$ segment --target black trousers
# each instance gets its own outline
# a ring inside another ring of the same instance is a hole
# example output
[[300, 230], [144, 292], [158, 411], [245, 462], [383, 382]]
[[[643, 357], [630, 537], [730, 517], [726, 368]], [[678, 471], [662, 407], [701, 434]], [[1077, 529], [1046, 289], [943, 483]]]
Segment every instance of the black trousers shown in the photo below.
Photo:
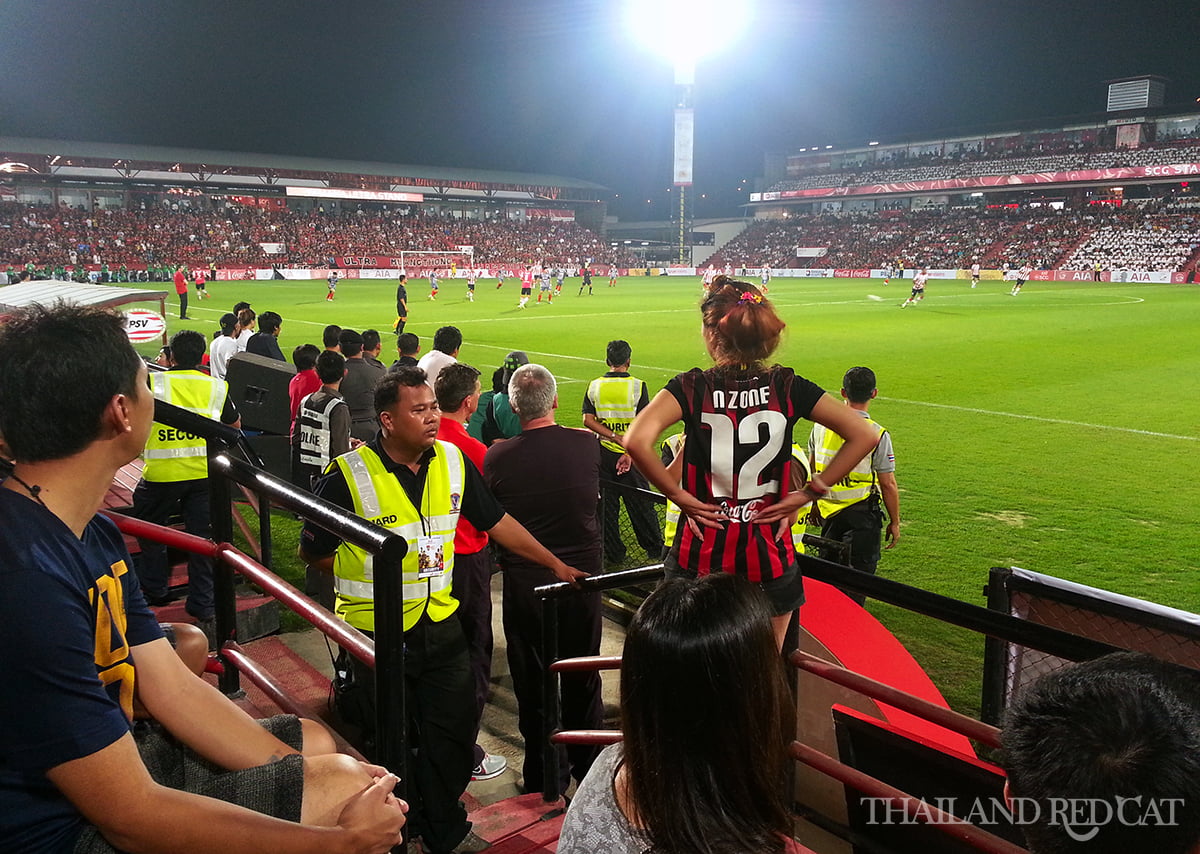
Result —
[[[155, 524], [166, 524], [174, 513], [181, 512], [186, 532], [204, 538], [211, 538], [209, 491], [206, 479], [166, 482], [152, 482], [142, 479], [136, 486], [133, 496], [132, 516]], [[211, 558], [188, 553], [188, 593], [186, 611], [198, 619], [208, 619], [214, 616], [213, 567]], [[150, 598], [165, 597], [168, 592], [170, 570], [167, 560], [167, 547], [163, 544], [142, 538], [140, 560], [135, 562], [136, 572], [144, 592]]]
[[[423, 837], [425, 850], [437, 854], [451, 851], [472, 828], [460, 798], [469, 783], [473, 765], [472, 747], [477, 718], [475, 711], [466, 642], [458, 619], [453, 616], [436, 624], [425, 617], [405, 633], [405, 681], [409, 744], [408, 819], [412, 835]], [[355, 659], [355, 678], [369, 690], [373, 704], [374, 674]]]
[[[490, 549], [486, 547], [479, 552], [467, 554], [455, 553], [452, 577], [452, 591], [461, 604], [456, 614], [462, 627], [467, 647], [476, 711], [476, 725], [473, 739], [477, 742], [479, 723], [490, 691], [491, 665], [494, 643], [492, 623], [491, 578], [494, 563]], [[484, 751], [476, 743], [474, 747], [474, 766], [483, 760]]]
[[[541, 651], [542, 617], [540, 599], [533, 593], [534, 587], [557, 581], [549, 570], [542, 568], [506, 567], [502, 605], [507, 654], [518, 708], [518, 725], [526, 746], [523, 767], [524, 786], [527, 792], [541, 791], [544, 785], [543, 756], [546, 749], [545, 717], [542, 699], [542, 682], [546, 667]], [[587, 656], [599, 654], [601, 634], [601, 606], [599, 593], [571, 595], [559, 601], [558, 632], [559, 657]], [[600, 674], [592, 673], [563, 674], [561, 681], [561, 727], [569, 729], [598, 728], [603, 718]], [[599, 752], [595, 746], [571, 745], [564, 752], [559, 748], [560, 786], [564, 791], [572, 777], [581, 781]]]
[[[883, 514], [878, 495], [870, 497], [845, 508], [826, 520], [822, 529], [822, 537], [850, 544], [849, 564], [854, 568], [874, 575], [881, 555], [881, 536], [883, 525]], [[829, 549], [822, 549], [819, 554], [821, 558], [835, 562], [840, 562], [840, 556]], [[852, 593], [851, 598], [862, 605], [866, 598]]]
[[[654, 502], [645, 497], [626, 494], [618, 490], [607, 490], [604, 495], [603, 531], [605, 561], [621, 563], [626, 559], [627, 548], [621, 535], [620, 518], [620, 503], [624, 503], [637, 541], [651, 562], [657, 561], [663, 550], [663, 536]], [[616, 475], [616, 465], [621, 455], [601, 445], [601, 472], [602, 482], [612, 482], [627, 486], [648, 489], [648, 482], [636, 468], [632, 467], [623, 475]]]
[[179, 294], [180, 308], [180, 318], [183, 319], [187, 317], [188, 294], [186, 291]]

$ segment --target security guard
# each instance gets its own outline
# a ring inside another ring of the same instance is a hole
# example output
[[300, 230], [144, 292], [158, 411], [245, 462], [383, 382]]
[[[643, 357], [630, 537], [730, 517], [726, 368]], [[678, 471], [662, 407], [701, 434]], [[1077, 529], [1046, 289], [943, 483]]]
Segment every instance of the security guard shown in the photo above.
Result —
[[[830, 487], [829, 493], [817, 501], [813, 515], [815, 524], [822, 524], [822, 537], [847, 543], [850, 547], [850, 566], [874, 574], [880, 555], [880, 533], [883, 526], [880, 498], [889, 516], [886, 534], [889, 550], [896, 545], [900, 537], [900, 516], [893, 447], [889, 432], [870, 418], [868, 411], [870, 402], [877, 394], [875, 373], [867, 367], [853, 367], [845, 374], [841, 394], [850, 408], [859, 412], [876, 431], [881, 439], [872, 454], [863, 458], [845, 478]], [[822, 473], [843, 443], [840, 436], [818, 424], [814, 426], [807, 445], [814, 475]], [[819, 557], [837, 562], [841, 557], [823, 548]], [[864, 597], [852, 596], [861, 604]]]
[[[663, 463], [672, 473], [677, 474], [681, 467], [682, 459], [682, 451], [685, 439], [685, 433], [679, 433], [670, 436], [661, 443], [660, 454]], [[679, 506], [668, 500], [665, 506], [664, 526], [663, 530], [664, 538], [664, 546], [662, 555], [663, 559], [674, 543], [682, 513]], [[680, 465], [672, 468], [673, 463], [678, 460]]]
[[[205, 538], [211, 536], [206, 443], [204, 438], [155, 422], [144, 452], [145, 464], [142, 477], [134, 491], [132, 516], [163, 525], [177, 512], [182, 513], [186, 532]], [[240, 426], [240, 418], [228, 395], [228, 384], [198, 370], [205, 351], [205, 338], [194, 330], [182, 330], [171, 338], [171, 367], [167, 372], [150, 373], [150, 386], [156, 398], [225, 424]], [[189, 553], [187, 612], [198, 620], [211, 636], [211, 622], [214, 616], [212, 559]], [[146, 600], [154, 606], [170, 601], [166, 545], [143, 539], [137, 571]]]
[[[790, 473], [791, 491], [802, 491], [811, 479], [811, 467], [807, 452], [800, 445], [793, 443]], [[807, 524], [809, 513], [802, 510], [796, 522], [791, 528], [791, 534], [794, 548], [797, 554], [805, 554], [803, 538]]]
[[[601, 445], [601, 475], [603, 480], [648, 490], [648, 482], [633, 466], [630, 458], [623, 448], [622, 439], [634, 418], [650, 401], [644, 381], [630, 375], [631, 347], [625, 340], [613, 340], [607, 344], [606, 363], [610, 369], [605, 375], [591, 382], [582, 404], [584, 426], [598, 435]], [[619, 499], [623, 500], [637, 540], [651, 561], [658, 561], [663, 549], [654, 502], [644, 497], [608, 490], [604, 502], [604, 550], [606, 563], [620, 563], [625, 562], [627, 550], [619, 526]]]
[[[414, 757], [409, 825], [431, 853], [480, 851], [488, 845], [473, 833], [459, 798], [471, 778], [476, 711], [466, 645], [459, 620], [451, 619], [459, 605], [452, 588], [454, 534], [460, 514], [506, 547], [551, 569], [559, 579], [570, 582], [584, 575], [553, 556], [497, 503], [477, 470], [454, 445], [436, 439], [441, 413], [422, 369], [408, 366], [386, 373], [375, 389], [375, 409], [382, 429], [372, 441], [333, 461], [315, 488], [316, 494], [406, 538], [409, 548], [402, 569], [407, 705]], [[338, 615], [357, 628], [370, 632], [374, 629], [373, 557], [309, 522], [302, 531], [300, 555], [310, 565], [335, 575]], [[374, 684], [368, 671], [359, 670], [355, 675], [368, 690]]]

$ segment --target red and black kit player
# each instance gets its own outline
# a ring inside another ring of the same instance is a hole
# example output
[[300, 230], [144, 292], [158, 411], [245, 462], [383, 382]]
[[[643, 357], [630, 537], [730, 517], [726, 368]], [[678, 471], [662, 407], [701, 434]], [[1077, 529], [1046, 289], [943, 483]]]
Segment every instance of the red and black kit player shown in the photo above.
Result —
[[[766, 364], [778, 345], [785, 324], [755, 286], [719, 275], [701, 303], [705, 343], [715, 365], [707, 369], [695, 368], [672, 379], [638, 416], [627, 433], [625, 445], [635, 464], [688, 518], [688, 524], [680, 525], [665, 562], [668, 575], [694, 576], [722, 572], [739, 574], [761, 585], [774, 607], [776, 636], [781, 643], [789, 618], [803, 601], [803, 587], [789, 530], [801, 507], [828, 492], [828, 483], [845, 476], [876, 444], [876, 436], [856, 414], [788, 367]], [[826, 483], [815, 477], [803, 490], [790, 491], [792, 430], [801, 417], [816, 421], [845, 437], [846, 442], [825, 471]], [[682, 420], [687, 439], [684, 445], [682, 477], [676, 480], [662, 464], [652, 445], [667, 427]]]

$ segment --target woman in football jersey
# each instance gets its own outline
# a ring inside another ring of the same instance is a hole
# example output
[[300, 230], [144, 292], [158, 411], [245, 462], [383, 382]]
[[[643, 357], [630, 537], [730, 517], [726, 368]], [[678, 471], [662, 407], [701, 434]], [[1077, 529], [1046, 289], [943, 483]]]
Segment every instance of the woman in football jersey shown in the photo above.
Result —
[[[714, 363], [709, 369], [695, 368], [672, 379], [633, 422], [625, 437], [625, 447], [641, 472], [687, 515], [688, 525], [680, 525], [665, 562], [668, 575], [698, 576], [718, 572], [735, 573], [760, 584], [773, 605], [775, 635], [781, 646], [791, 614], [803, 603], [803, 586], [789, 532], [801, 508], [823, 495], [875, 446], [876, 437], [859, 415], [786, 366], [766, 364], [778, 346], [785, 324], [755, 286], [719, 275], [701, 301], [704, 342]], [[791, 491], [788, 475], [793, 429], [802, 417], [822, 424], [847, 440], [820, 478], [813, 478], [802, 490]], [[670, 476], [652, 447], [665, 429], [683, 420], [686, 434], [682, 479]]]

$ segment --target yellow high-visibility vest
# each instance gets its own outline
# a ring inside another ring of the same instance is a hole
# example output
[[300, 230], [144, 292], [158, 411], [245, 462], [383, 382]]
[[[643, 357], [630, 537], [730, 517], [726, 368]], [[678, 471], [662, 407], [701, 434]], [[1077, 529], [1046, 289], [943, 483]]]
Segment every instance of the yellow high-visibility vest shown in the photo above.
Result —
[[[208, 473], [206, 443], [202, 437], [155, 422], [145, 448], [143, 478], [150, 482], [173, 482], [206, 478]], [[156, 398], [216, 421], [221, 417], [229, 389], [225, 382], [196, 370], [176, 370], [152, 373], [150, 377], [151, 390]]]
[[[791, 527], [791, 535], [795, 551], [799, 554], [804, 554], [805, 550], [802, 540], [806, 527], [805, 521], [808, 515], [809, 508], [806, 504], [802, 509], [796, 523]], [[793, 443], [792, 448], [792, 464], [800, 466], [804, 473], [804, 480], [806, 484], [811, 478], [811, 470], [806, 451], [800, 445]], [[789, 490], [785, 489], [785, 494]]]
[[[681, 516], [681, 507], [668, 500], [665, 507], [664, 542], [668, 549], [673, 545]], [[662, 442], [662, 448], [669, 448], [672, 452], [673, 457], [680, 453], [684, 440], [684, 434], [680, 433], [670, 436]]]
[[[822, 517], [827, 520], [843, 509], [865, 499], [877, 490], [875, 473], [872, 466], [873, 448], [842, 480], [833, 484], [825, 484], [831, 489], [828, 497], [818, 500], [818, 509]], [[814, 476], [821, 474], [845, 442], [842, 436], [818, 423], [813, 429], [814, 465]], [[864, 420], [876, 433], [877, 441], [886, 430], [867, 416]]]
[[[409, 631], [426, 612], [432, 621], [440, 622], [454, 614], [460, 603], [452, 594], [451, 583], [454, 560], [454, 538], [464, 486], [463, 455], [455, 445], [438, 440], [427, 471], [420, 509], [414, 506], [395, 475], [388, 472], [379, 456], [366, 445], [333, 460], [328, 470], [340, 469], [350, 489], [356, 514], [405, 538], [409, 546], [402, 568], [403, 628]], [[355, 628], [374, 631], [374, 556], [344, 541], [337, 549], [334, 562], [336, 613]], [[418, 541], [422, 536], [440, 539], [442, 570], [422, 578]]]
[[[637, 406], [640, 400], [643, 383], [639, 378], [630, 377], [603, 377], [593, 380], [588, 387], [587, 396], [595, 408], [597, 418], [616, 435], [624, 435], [637, 413]], [[602, 438], [601, 445], [619, 454], [625, 453], [619, 444]]]

